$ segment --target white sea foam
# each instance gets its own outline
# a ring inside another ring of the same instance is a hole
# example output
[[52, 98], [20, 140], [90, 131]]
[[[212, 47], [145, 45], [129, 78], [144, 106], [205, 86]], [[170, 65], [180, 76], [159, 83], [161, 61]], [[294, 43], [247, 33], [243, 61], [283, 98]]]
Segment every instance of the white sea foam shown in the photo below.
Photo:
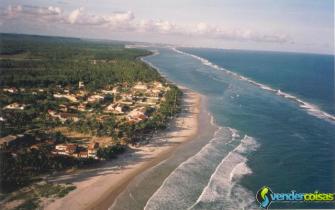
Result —
[[195, 199], [202, 191], [211, 175], [217, 166], [228, 153], [239, 144], [240, 140], [235, 138], [237, 134], [233, 137], [229, 129], [220, 127], [215, 133], [213, 138], [196, 154], [185, 161], [181, 164], [165, 179], [160, 187], [146, 203], [145, 210], [158, 209], [186, 209], [193, 203]]
[[[160, 54], [160, 52], [159, 51], [155, 49], [148, 49], [147, 48], [151, 47], [148, 45], [132, 44], [128, 44], [130, 45], [125, 45], [125, 48], [131, 49], [134, 48], [145, 48], [148, 50], [154, 54], [152, 54], [144, 57], [146, 57], [151, 56], [155, 56]], [[141, 57], [141, 61], [142, 59], [143, 57]]]
[[216, 126], [215, 121], [215, 119], [213, 115], [212, 114], [211, 115], [209, 111], [208, 113], [210, 116], [210, 121], [211, 125]]
[[[253, 138], [246, 135], [242, 140], [239, 133], [236, 129], [220, 127], [215, 133], [213, 138], [195, 155], [188, 159], [180, 165], [167, 177], [159, 188], [146, 203], [145, 210], [158, 209], [214, 209], [224, 204], [229, 210], [229, 204], [237, 208], [249, 206], [254, 199], [247, 190], [237, 184], [239, 179], [243, 176], [251, 173], [251, 169], [246, 164], [247, 159], [246, 154], [254, 150], [259, 146]], [[243, 201], [238, 200], [238, 206], [232, 202], [237, 193], [239, 193]], [[205, 208], [202, 208], [202, 205], [209, 205]]]
[[230, 174], [229, 179], [230, 183], [232, 183], [232, 182], [237, 180], [242, 177], [242, 176], [247, 175], [252, 173], [252, 170], [248, 167], [244, 161], [242, 162], [237, 164], [233, 169]]
[[181, 54], [185, 55], [190, 56], [201, 61], [203, 64], [211, 67], [218, 70], [221, 70], [234, 77], [248, 82], [262, 89], [273, 93], [279, 96], [283, 97], [292, 101], [296, 103], [310, 114], [319, 118], [327, 120], [333, 123], [335, 122], [335, 116], [324, 111], [319, 108], [318, 106], [308, 102], [304, 101], [301, 99], [288, 93], [286, 93], [278, 89], [278, 90], [257, 82], [251, 79], [230, 71], [217, 65], [212, 63], [208, 60], [198, 56], [188, 53], [179, 50], [175, 48], [170, 48], [174, 51]]
[[228, 129], [230, 130], [232, 138], [239, 138], [240, 137], [239, 132], [235, 129], [229, 127]]
[[125, 45], [125, 48], [130, 48], [128, 49], [135, 48], [148, 48], [149, 46], [148, 45], [136, 44], [129, 44]]
[[[253, 138], [246, 135], [241, 141], [241, 143], [225, 157], [217, 167], [211, 177], [208, 183], [195, 203], [190, 207], [188, 209], [234, 209], [242, 209], [250, 206], [254, 200], [252, 194], [238, 184], [238, 181], [242, 176], [253, 173], [246, 163], [247, 159], [245, 155], [247, 152], [257, 150], [258, 144]], [[239, 193], [239, 197], [236, 197], [236, 193]], [[241, 201], [237, 199], [242, 197]]]

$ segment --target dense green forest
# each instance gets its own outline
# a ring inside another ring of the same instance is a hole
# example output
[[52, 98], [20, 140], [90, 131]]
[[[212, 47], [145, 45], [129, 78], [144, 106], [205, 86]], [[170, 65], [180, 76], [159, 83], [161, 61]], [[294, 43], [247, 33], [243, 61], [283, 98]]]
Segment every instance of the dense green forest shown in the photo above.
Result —
[[51, 87], [58, 84], [63, 85], [76, 85], [79, 81], [83, 81], [89, 88], [94, 90], [108, 84], [113, 84], [119, 82], [126, 82], [133, 83], [137, 81], [146, 81], [161, 80], [160, 73], [135, 58], [150, 54], [150, 52], [140, 49], [126, 49], [121, 43], [116, 43], [92, 41], [70, 38], [65, 38], [34, 36], [30, 36], [6, 34], [1, 34], [0, 37], [0, 86], [41, 87]]
[[[98, 157], [102, 159], [109, 159], [114, 158], [120, 153], [126, 150], [127, 144], [135, 144], [158, 129], [164, 129], [168, 120], [180, 111], [180, 100], [182, 93], [177, 87], [168, 84], [169, 90], [165, 93], [164, 98], [157, 109], [150, 110], [150, 117], [136, 124], [130, 124], [125, 119], [117, 120], [114, 114], [108, 114], [104, 121], [97, 120], [99, 116], [107, 114], [101, 112], [101, 106], [107, 101], [87, 105], [95, 109], [92, 115], [71, 110], [81, 119], [77, 122], [69, 121], [62, 125], [59, 121], [51, 120], [47, 110], [58, 110], [60, 105], [71, 106], [75, 104], [64, 99], [54, 99], [53, 94], [68, 88], [72, 92], [78, 92], [78, 81], [84, 82], [86, 90], [91, 94], [107, 85], [124, 84], [131, 86], [137, 82], [148, 82], [159, 81], [163, 83], [167, 82], [157, 71], [138, 59], [141, 56], [150, 55], [149, 51], [138, 49], [128, 49], [124, 47], [124, 43], [114, 42], [85, 40], [73, 38], [51, 37], [9, 34], [0, 34], [0, 108], [0, 118], [0, 137], [11, 135], [25, 134], [23, 144], [16, 145], [16, 149], [0, 150], [0, 191], [11, 191], [30, 183], [41, 174], [71, 167], [80, 167], [99, 162], [98, 160], [56, 155], [51, 155], [52, 145], [44, 145], [43, 141], [51, 140], [56, 144], [71, 141], [60, 133], [51, 130], [59, 126], [64, 126], [81, 133], [88, 133], [94, 136], [109, 136], [115, 142], [111, 146], [98, 150]], [[16, 102], [27, 105], [23, 110], [3, 109], [7, 105]], [[18, 90], [14, 92], [3, 91], [7, 88], [14, 88]], [[37, 149], [29, 147], [35, 144], [43, 145]]]

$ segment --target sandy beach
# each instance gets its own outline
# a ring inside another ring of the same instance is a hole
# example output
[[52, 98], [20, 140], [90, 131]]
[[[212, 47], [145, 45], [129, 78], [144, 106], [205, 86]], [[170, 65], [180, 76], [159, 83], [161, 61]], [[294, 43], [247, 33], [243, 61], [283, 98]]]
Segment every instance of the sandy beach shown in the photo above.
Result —
[[44, 209], [48, 209], [52, 210], [57, 209], [107, 209], [113, 202], [115, 198], [119, 195], [132, 179], [144, 171], [154, 166], [169, 157], [177, 147], [191, 139], [197, 134], [199, 123], [199, 115], [201, 107], [201, 96], [197, 93], [183, 87], [180, 87], [184, 94], [183, 97], [182, 111], [177, 118], [171, 121], [167, 129], [157, 134], [151, 139], [149, 143], [138, 147], [131, 147], [129, 151], [121, 155], [115, 160], [110, 161], [96, 168], [82, 170], [67, 174], [48, 177], [49, 181], [57, 183], [73, 183], [77, 188], [65, 197], [50, 203], [45, 204]]

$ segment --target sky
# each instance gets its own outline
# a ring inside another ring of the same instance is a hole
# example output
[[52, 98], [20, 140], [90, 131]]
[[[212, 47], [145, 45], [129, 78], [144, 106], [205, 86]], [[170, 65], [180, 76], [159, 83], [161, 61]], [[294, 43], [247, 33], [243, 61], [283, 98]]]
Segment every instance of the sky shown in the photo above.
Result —
[[152, 0], [52, 0], [45, 1], [41, 0], [1, 0], [0, 7], [0, 32], [62, 36], [86, 38], [159, 43], [193, 47], [206, 47], [217, 48], [280, 51], [300, 52], [334, 54], [334, 0], [187, 0], [170, 0], [166, 1]]

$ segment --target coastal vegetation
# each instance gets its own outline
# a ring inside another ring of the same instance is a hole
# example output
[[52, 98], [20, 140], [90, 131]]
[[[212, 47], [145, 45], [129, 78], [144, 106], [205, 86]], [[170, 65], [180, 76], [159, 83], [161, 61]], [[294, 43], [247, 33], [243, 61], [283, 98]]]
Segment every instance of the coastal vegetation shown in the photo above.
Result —
[[40, 182], [42, 183], [32, 185], [24, 189], [19, 190], [11, 195], [2, 199], [6, 201], [7, 206], [5, 207], [11, 206], [12, 209], [23, 210], [27, 210], [38, 209], [40, 202], [44, 202], [63, 197], [76, 188], [74, 185], [68, 184], [56, 184], [44, 182]]
[[[180, 99], [182, 95], [180, 90], [160, 76], [157, 71], [141, 61], [139, 57], [149, 55], [149, 51], [138, 49], [129, 49], [124, 47], [124, 43], [95, 41], [70, 38], [34, 36], [9, 34], [0, 34], [0, 41], [0, 150], [0, 184], [2, 193], [14, 192], [43, 180], [43, 176], [52, 172], [72, 168], [78, 168], [86, 166], [93, 166], [99, 162], [115, 158], [127, 149], [128, 145], [135, 145], [148, 140], [158, 130], [166, 127], [168, 121], [180, 111]], [[60, 196], [65, 195], [68, 191], [59, 186], [56, 194]], [[25, 201], [33, 206], [38, 203], [35, 197]], [[42, 196], [50, 194], [36, 185], [34, 189], [39, 189]]]

